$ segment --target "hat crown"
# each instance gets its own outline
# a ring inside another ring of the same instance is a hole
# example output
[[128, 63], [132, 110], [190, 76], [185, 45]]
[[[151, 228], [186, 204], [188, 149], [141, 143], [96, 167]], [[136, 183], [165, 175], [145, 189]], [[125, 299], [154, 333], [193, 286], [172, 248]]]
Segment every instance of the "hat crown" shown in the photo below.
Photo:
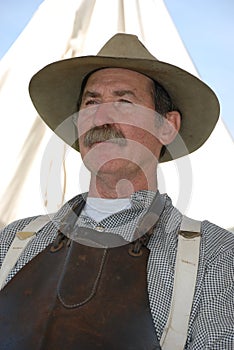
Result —
[[157, 60], [146, 48], [139, 40], [137, 36], [130, 34], [118, 33], [111, 38], [102, 48], [97, 55], [98, 56], [112, 57], [119, 58], [127, 58], [138, 59]]

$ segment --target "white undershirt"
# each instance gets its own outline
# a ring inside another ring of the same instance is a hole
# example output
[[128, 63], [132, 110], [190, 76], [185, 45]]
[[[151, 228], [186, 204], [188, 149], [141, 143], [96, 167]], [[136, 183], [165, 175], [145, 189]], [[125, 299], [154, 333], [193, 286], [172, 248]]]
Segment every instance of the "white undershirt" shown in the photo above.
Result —
[[95, 220], [97, 222], [99, 222], [109, 216], [115, 213], [125, 209], [129, 209], [131, 207], [131, 203], [129, 198], [128, 198], [106, 199], [102, 198], [91, 197], [87, 197], [86, 204], [83, 210], [83, 213], [88, 216]]

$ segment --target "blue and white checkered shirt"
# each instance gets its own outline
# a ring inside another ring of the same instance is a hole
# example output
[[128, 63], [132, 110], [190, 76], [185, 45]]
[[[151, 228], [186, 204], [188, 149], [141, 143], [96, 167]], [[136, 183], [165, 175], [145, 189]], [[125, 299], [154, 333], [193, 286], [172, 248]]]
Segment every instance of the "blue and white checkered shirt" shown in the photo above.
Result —
[[[216, 350], [234, 350], [234, 234], [204, 220], [201, 230], [202, 236], [201, 242], [198, 274], [196, 286], [185, 349], [202, 350], [209, 349]], [[168, 318], [173, 287], [174, 272], [177, 246], [177, 237], [182, 218], [181, 214], [172, 204], [170, 198], [166, 195], [162, 195], [166, 200], [164, 209], [157, 224], [148, 244], [150, 251], [147, 273], [148, 283], [148, 291], [151, 311], [159, 341]], [[138, 191], [131, 196], [131, 207], [109, 216], [98, 223], [81, 213], [77, 225], [92, 228], [101, 227], [106, 231], [119, 234], [126, 238], [131, 235], [138, 221], [147, 211], [156, 193], [148, 191]], [[28, 245], [7, 278], [7, 282], [27, 263], [53, 241], [57, 234], [57, 227], [64, 216], [72, 206], [81, 202], [83, 196], [79, 195], [68, 202], [55, 214], [53, 221], [57, 224], [49, 223], [38, 232], [36, 236]], [[21, 230], [36, 217], [15, 221], [0, 232], [0, 266], [17, 231]]]

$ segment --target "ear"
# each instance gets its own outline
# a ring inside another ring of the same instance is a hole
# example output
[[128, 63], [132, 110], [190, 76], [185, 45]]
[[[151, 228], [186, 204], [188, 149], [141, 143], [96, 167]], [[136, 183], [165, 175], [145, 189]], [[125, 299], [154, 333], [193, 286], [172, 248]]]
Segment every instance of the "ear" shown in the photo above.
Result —
[[179, 112], [177, 111], [171, 111], [166, 114], [162, 127], [161, 125], [160, 134], [160, 141], [163, 145], [167, 145], [171, 143], [175, 138], [177, 135], [180, 128], [181, 122], [181, 117]]

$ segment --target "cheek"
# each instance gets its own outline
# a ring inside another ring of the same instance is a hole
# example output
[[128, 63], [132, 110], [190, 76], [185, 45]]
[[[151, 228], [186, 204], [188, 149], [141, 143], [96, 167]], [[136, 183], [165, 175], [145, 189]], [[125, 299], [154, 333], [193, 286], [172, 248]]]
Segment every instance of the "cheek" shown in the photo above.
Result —
[[84, 138], [84, 134], [91, 128], [91, 124], [87, 118], [86, 120], [83, 118], [79, 118], [77, 124], [77, 128], [79, 139], [83, 140], [82, 139]]
[[148, 128], [148, 130], [142, 128], [134, 127], [129, 128], [131, 129], [126, 129], [124, 130], [124, 134], [126, 138], [147, 146], [147, 144], [153, 144], [158, 143], [157, 132], [155, 126], [150, 127], [152, 128]]
[[87, 149], [83, 144], [84, 136], [80, 136], [82, 137], [79, 137], [79, 149], [82, 160], [83, 159], [85, 155], [86, 155], [88, 151]]
[[131, 153], [134, 159], [135, 158], [143, 158], [147, 159], [151, 158], [153, 162], [154, 156], [158, 157], [160, 152], [161, 146], [162, 146], [160, 142], [156, 136], [153, 134], [155, 134], [152, 129], [152, 133], [141, 129], [137, 129], [133, 131], [132, 130], [131, 134], [128, 134], [128, 138], [135, 142], [131, 143], [130, 142]]

